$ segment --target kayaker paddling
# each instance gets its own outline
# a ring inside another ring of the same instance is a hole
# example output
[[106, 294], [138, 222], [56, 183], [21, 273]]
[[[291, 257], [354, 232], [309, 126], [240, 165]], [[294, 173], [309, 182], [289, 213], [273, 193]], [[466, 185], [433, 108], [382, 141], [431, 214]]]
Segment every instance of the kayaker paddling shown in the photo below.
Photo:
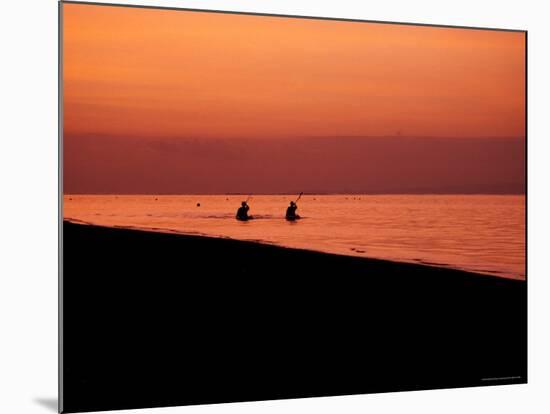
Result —
[[246, 201], [242, 201], [241, 206], [237, 211], [236, 215], [236, 219], [240, 221], [246, 221], [252, 219], [252, 218], [253, 217], [248, 215], [249, 207], [247, 203], [250, 198], [250, 196]]
[[294, 221], [300, 218], [300, 216], [296, 213], [297, 207], [298, 209], [297, 202], [301, 197], [303, 193], [300, 193], [300, 194], [296, 200], [297, 201], [291, 201], [288, 207], [287, 208], [285, 216], [286, 220], [290, 221]]

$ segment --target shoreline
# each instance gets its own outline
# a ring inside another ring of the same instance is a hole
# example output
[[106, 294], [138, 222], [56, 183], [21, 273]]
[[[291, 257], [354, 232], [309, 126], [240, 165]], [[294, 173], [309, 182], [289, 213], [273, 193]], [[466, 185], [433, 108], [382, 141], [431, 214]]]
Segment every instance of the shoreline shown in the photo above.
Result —
[[487, 273], [465, 269], [457, 266], [424, 262], [420, 259], [416, 260], [396, 260], [351, 254], [341, 253], [297, 247], [288, 246], [260, 239], [250, 240], [239, 239], [228, 236], [211, 235], [197, 232], [186, 232], [169, 229], [140, 227], [118, 226], [117, 225], [111, 226], [96, 224], [72, 218], [63, 218], [63, 222], [94, 227], [109, 229], [137, 231], [149, 233], [154, 233], [167, 234], [177, 236], [182, 236], [201, 237], [209, 239], [224, 239], [247, 243], [253, 243], [261, 245], [279, 247], [285, 249], [339, 256], [390, 263], [415, 265], [426, 267], [457, 271], [477, 275], [483, 277], [494, 277], [509, 280], [516, 280], [522, 282], [526, 281], [525, 275], [517, 277], [502, 272], [502, 274]]

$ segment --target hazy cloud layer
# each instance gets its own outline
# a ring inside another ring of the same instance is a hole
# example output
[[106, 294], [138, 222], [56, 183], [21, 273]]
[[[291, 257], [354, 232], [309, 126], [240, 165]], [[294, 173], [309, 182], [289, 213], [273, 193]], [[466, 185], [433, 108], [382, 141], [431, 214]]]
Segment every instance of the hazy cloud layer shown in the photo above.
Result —
[[188, 138], [130, 139], [126, 136], [67, 135], [64, 140], [64, 193], [71, 193], [292, 193], [301, 191], [328, 193], [523, 193], [525, 189], [525, 140], [521, 138], [490, 138], [460, 139], [444, 138], [376, 137], [363, 138], [353, 137], [273, 139], [200, 139]]

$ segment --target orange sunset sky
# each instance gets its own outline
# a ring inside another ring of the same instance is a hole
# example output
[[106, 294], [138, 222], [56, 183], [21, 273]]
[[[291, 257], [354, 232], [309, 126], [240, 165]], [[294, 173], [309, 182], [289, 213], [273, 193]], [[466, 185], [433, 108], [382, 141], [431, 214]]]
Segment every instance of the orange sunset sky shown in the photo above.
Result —
[[[383, 137], [428, 137], [458, 140], [490, 140], [502, 157], [492, 161], [503, 168], [494, 174], [500, 184], [523, 182], [523, 150], [525, 127], [525, 33], [305, 19], [76, 4], [63, 4], [63, 47], [65, 178], [71, 192], [141, 192], [216, 191], [225, 189], [188, 180], [197, 170], [185, 169], [196, 161], [184, 157], [198, 152], [196, 145], [210, 145], [214, 138], [228, 154], [239, 153], [243, 140], [250, 143], [250, 158], [264, 157], [267, 164], [274, 161], [258, 147], [260, 140], [276, 146], [278, 139], [286, 143], [307, 138], [329, 138], [328, 153], [341, 139]], [[200, 172], [230, 169], [226, 156], [214, 156], [201, 154]], [[131, 178], [156, 165], [167, 170], [137, 186]], [[297, 175], [318, 167], [312, 158]], [[265, 182], [250, 183], [256, 189], [275, 180], [267, 177]], [[250, 172], [244, 167], [233, 172], [246, 176]], [[477, 167], [472, 167], [476, 176], [487, 174]], [[334, 173], [338, 175], [339, 165], [334, 159]], [[442, 155], [455, 151], [441, 147]], [[423, 153], [431, 151], [422, 140]], [[357, 183], [365, 183], [364, 177], [357, 176]], [[433, 184], [444, 189], [444, 181]], [[96, 171], [92, 186], [92, 168]], [[105, 178], [97, 170], [106, 170]]]

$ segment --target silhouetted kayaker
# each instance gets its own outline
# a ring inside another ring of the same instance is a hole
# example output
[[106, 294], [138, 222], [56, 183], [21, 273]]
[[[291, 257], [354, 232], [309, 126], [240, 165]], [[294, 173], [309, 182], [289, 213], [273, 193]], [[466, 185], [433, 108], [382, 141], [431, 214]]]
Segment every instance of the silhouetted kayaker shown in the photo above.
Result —
[[246, 201], [241, 202], [241, 206], [237, 211], [236, 218], [237, 220], [246, 221], [252, 218], [252, 217], [248, 215], [249, 206], [248, 205]]
[[289, 207], [287, 208], [285, 218], [288, 220], [293, 221], [300, 218], [300, 216], [296, 214], [297, 206], [297, 204], [293, 201], [291, 201]]

